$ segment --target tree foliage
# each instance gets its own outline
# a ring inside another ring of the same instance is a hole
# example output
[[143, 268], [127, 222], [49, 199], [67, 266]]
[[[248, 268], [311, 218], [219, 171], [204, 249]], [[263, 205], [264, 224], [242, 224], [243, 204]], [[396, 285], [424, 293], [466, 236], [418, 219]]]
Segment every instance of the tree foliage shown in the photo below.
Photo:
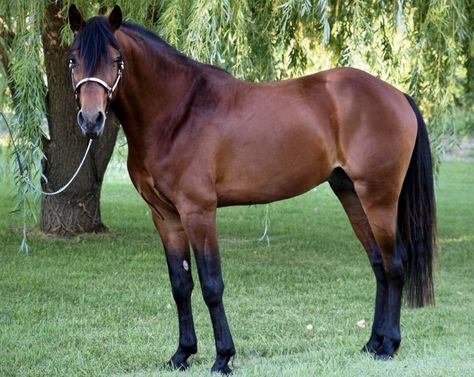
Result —
[[[272, 0], [183, 0], [89, 1], [79, 0], [75, 2], [88, 18], [118, 3], [129, 20], [140, 23], [157, 32], [167, 41], [193, 58], [222, 66], [238, 77], [249, 80], [264, 80], [281, 79], [336, 66], [358, 66], [375, 74], [414, 95], [435, 124], [437, 119], [465, 96], [472, 96], [472, 78], [467, 77], [467, 70], [473, 59], [473, 6], [471, 0], [440, 1], [414, 0], [385, 1], [381, 0]], [[2, 47], [10, 61], [9, 80], [19, 89], [17, 115], [23, 117], [21, 123], [38, 130], [43, 119], [41, 102], [44, 96], [43, 73], [41, 62], [41, 42], [39, 37], [46, 0], [19, 0], [0, 4], [0, 35]], [[66, 44], [71, 38], [70, 28], [64, 27], [63, 39]], [[21, 97], [32, 91], [29, 104], [21, 101]], [[64, 0], [64, 12], [72, 2]]]
[[[474, 109], [474, 7], [471, 0], [363, 0], [137, 0], [133, 1], [115, 0], [91, 1], [77, 0], [76, 4], [86, 17], [105, 12], [118, 2], [127, 19], [145, 25], [184, 53], [196, 59], [221, 66], [240, 78], [254, 81], [283, 79], [338, 66], [354, 66], [367, 70], [414, 96], [428, 119], [431, 136], [438, 151], [442, 147], [441, 136], [456, 132], [455, 112], [462, 108], [466, 114], [472, 114]], [[11, 105], [16, 115], [15, 129], [23, 160], [29, 168], [28, 174], [34, 178], [38, 175], [38, 160], [42, 157], [41, 136], [49, 133], [44, 127], [46, 87], [42, 49], [40, 37], [47, 0], [3, 0], [0, 4], [0, 90], [5, 91], [8, 86], [12, 98]], [[73, 36], [66, 24], [61, 34], [63, 42], [67, 44]], [[63, 14], [72, 1], [63, 0]], [[466, 120], [472, 131], [474, 119]], [[0, 96], [4, 108], [10, 103]]]

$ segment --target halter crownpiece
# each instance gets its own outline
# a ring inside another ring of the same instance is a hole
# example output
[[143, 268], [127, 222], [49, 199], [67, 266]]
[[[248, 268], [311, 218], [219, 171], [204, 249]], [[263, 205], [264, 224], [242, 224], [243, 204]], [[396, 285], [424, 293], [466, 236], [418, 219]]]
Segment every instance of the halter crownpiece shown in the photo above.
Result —
[[106, 90], [108, 97], [106, 108], [106, 113], [107, 113], [110, 102], [112, 98], [113, 94], [117, 87], [120, 81], [125, 65], [123, 60], [121, 57], [115, 61], [118, 65], [117, 75], [114, 82], [112, 86], [110, 86], [103, 80], [96, 77], [88, 77], [81, 80], [74, 86], [74, 65], [71, 59], [69, 62], [69, 67], [71, 70], [71, 76], [73, 89], [75, 96], [78, 109], [80, 108], [79, 93], [80, 87], [84, 84], [88, 82], [95, 82], [102, 86]]

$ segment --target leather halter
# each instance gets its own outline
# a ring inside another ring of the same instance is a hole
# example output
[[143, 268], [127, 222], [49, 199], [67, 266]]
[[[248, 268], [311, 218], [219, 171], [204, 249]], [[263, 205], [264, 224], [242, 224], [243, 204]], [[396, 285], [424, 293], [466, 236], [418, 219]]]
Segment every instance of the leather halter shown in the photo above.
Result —
[[119, 83], [122, 76], [122, 73], [125, 67], [123, 59], [120, 58], [114, 62], [118, 62], [118, 68], [116, 77], [111, 87], [103, 80], [96, 77], [88, 77], [81, 80], [75, 86], [74, 81], [74, 65], [71, 59], [69, 62], [69, 67], [71, 71], [71, 77], [73, 89], [75, 95], [76, 103], [78, 110], [80, 109], [79, 92], [82, 85], [88, 82], [93, 82], [97, 83], [104, 88], [107, 93], [108, 98], [106, 107], [105, 111], [107, 115], [108, 110], [113, 94], [117, 87]]

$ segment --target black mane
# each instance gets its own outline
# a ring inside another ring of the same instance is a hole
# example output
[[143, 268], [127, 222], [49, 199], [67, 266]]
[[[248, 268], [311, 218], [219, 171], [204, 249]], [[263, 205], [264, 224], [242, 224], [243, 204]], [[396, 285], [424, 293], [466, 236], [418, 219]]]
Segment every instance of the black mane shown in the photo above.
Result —
[[149, 41], [156, 44], [160, 48], [164, 50], [169, 54], [186, 61], [190, 62], [193, 60], [188, 57], [169, 44], [160, 37], [154, 32], [140, 25], [134, 23], [128, 22], [123, 22], [121, 27], [123, 27], [138, 34]]
[[120, 46], [111, 28], [108, 23], [107, 18], [103, 16], [96, 16], [87, 20], [84, 26], [76, 35], [70, 50], [74, 50], [79, 49], [80, 55], [84, 62], [87, 75], [93, 75], [99, 67], [101, 61], [106, 61], [110, 59], [108, 44], [121, 51]]
[[[105, 16], [96, 16], [87, 20], [84, 26], [76, 35], [70, 50], [72, 51], [79, 49], [81, 58], [84, 62], [87, 75], [92, 76], [98, 69], [101, 62], [106, 61], [110, 59], [108, 47], [109, 44], [121, 52], [120, 46]], [[121, 28], [128, 30], [138, 35], [147, 41], [152, 43], [167, 54], [178, 59], [179, 61], [188, 65], [197, 65], [206, 66], [229, 74], [226, 70], [216, 66], [204, 64], [193, 60], [180, 52], [158, 36], [158, 35], [142, 26], [129, 22], [123, 22]]]
[[128, 22], [123, 22], [122, 27], [135, 33], [154, 44], [168, 55], [172, 56], [176, 58], [183, 63], [190, 65], [194, 65], [205, 66], [209, 68], [217, 70], [224, 73], [229, 74], [226, 70], [220, 67], [213, 65], [205, 64], [194, 60], [182, 53], [172, 46], [165, 41], [154, 32], [140, 25], [134, 23]]

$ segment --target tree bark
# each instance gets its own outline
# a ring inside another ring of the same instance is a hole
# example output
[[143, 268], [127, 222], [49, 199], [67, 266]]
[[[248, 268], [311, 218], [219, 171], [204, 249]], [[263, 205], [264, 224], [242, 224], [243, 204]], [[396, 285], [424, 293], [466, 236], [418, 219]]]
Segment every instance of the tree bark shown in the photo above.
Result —
[[[48, 90], [46, 101], [47, 117], [50, 139], [43, 138], [43, 149], [45, 157], [42, 163], [43, 170], [42, 189], [47, 192], [58, 190], [70, 179], [76, 170], [85, 152], [88, 141], [82, 134], [76, 122], [76, 107], [72, 91], [70, 74], [67, 63], [68, 48], [60, 44], [60, 30], [65, 24], [65, 19], [62, 13], [63, 3], [59, 2], [49, 2], [46, 8], [42, 35]], [[41, 202], [40, 227], [43, 232], [63, 236], [69, 236], [81, 233], [100, 232], [106, 229], [101, 219], [100, 196], [104, 174], [114, 148], [118, 131], [118, 120], [110, 113], [101, 139], [94, 140], [88, 156], [81, 170], [70, 187], [60, 194], [53, 196], [43, 196]]]
[[[8, 78], [12, 78], [10, 60], [8, 56], [9, 51], [11, 50], [11, 46], [14, 40], [15, 34], [8, 24], [6, 20], [0, 15], [0, 62], [3, 66]], [[14, 83], [12, 79], [7, 79], [7, 84], [10, 91], [11, 97], [14, 102], [15, 100], [16, 92], [16, 88]], [[2, 45], [2, 39], [4, 43]]]

